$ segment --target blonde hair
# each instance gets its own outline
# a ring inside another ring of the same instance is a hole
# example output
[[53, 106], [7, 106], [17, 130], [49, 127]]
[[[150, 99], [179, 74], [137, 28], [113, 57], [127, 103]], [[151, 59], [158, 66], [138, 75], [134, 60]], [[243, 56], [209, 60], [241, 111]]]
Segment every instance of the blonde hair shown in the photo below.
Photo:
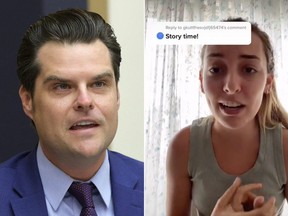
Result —
[[260, 108], [257, 115], [260, 126], [264, 128], [272, 128], [276, 126], [276, 125], [280, 123], [287, 129], [288, 129], [288, 115], [286, 111], [282, 105], [281, 104], [278, 98], [275, 86], [275, 82], [273, 80], [272, 87], [270, 93], [268, 93], [264, 94]]
[[[270, 92], [264, 93], [261, 105], [257, 115], [260, 127], [265, 128], [270, 128], [275, 127], [279, 123], [288, 130], [288, 115], [286, 111], [280, 102], [277, 95], [275, 83], [274, 78], [271, 85]], [[275, 67], [274, 62], [274, 58], [273, 49], [269, 37], [266, 32], [262, 31], [258, 26], [257, 23], [251, 23], [251, 29], [262, 41], [266, 59], [267, 61], [267, 70], [268, 74], [274, 75]], [[247, 21], [241, 18], [229, 18], [223, 21], [226, 21], [240, 22]], [[204, 45], [201, 52], [201, 59], [203, 64], [204, 53], [205, 51], [206, 45]]]

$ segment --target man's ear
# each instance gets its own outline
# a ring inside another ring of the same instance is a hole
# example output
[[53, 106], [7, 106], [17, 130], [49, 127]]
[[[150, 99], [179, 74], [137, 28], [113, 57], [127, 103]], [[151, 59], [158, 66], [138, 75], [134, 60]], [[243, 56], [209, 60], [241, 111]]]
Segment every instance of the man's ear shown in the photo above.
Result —
[[120, 107], [120, 94], [118, 86], [117, 87], [117, 101], [118, 111]]
[[204, 93], [205, 94], [203, 86], [203, 75], [202, 68], [199, 72], [199, 77], [200, 85], [202, 93]]
[[23, 85], [21, 85], [19, 89], [19, 94], [22, 104], [23, 109], [26, 115], [32, 120], [33, 120], [33, 103], [31, 94], [25, 89]]

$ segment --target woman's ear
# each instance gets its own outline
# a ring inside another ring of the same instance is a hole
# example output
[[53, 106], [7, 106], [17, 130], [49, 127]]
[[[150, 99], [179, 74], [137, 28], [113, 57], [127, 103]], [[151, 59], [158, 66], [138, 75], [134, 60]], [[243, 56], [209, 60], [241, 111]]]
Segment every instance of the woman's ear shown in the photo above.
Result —
[[33, 101], [31, 94], [25, 89], [23, 85], [21, 85], [19, 89], [19, 94], [22, 104], [23, 109], [26, 115], [32, 120], [33, 120], [33, 103], [32, 99]]
[[265, 94], [269, 94], [270, 93], [272, 88], [274, 84], [274, 75], [272, 74], [268, 74], [265, 88], [264, 92]]

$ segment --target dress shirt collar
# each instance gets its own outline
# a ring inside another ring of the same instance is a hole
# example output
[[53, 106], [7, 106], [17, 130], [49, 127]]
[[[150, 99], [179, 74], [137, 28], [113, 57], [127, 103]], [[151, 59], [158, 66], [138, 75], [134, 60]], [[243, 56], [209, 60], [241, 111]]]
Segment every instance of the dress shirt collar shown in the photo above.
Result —
[[[49, 161], [44, 154], [39, 143], [37, 151], [37, 159], [38, 167], [43, 187], [46, 198], [53, 208], [54, 210], [58, 209], [61, 202], [65, 196], [69, 188], [73, 181], [77, 181], [72, 178], [65, 173]], [[109, 205], [112, 201], [111, 193], [110, 170], [110, 166], [108, 156], [108, 151], [106, 151], [105, 158], [101, 166], [98, 171], [88, 182], [93, 182], [97, 188], [107, 208]], [[106, 183], [109, 182], [109, 184]]]

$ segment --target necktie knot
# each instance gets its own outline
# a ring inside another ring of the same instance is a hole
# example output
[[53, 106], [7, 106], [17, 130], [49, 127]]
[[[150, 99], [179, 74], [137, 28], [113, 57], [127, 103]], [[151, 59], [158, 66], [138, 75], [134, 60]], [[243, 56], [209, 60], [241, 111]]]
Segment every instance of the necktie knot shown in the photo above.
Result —
[[70, 194], [72, 194], [82, 206], [82, 210], [80, 215], [86, 216], [96, 216], [95, 208], [93, 203], [92, 194], [93, 189], [95, 186], [91, 183], [85, 183], [77, 182], [73, 182], [68, 190]]

